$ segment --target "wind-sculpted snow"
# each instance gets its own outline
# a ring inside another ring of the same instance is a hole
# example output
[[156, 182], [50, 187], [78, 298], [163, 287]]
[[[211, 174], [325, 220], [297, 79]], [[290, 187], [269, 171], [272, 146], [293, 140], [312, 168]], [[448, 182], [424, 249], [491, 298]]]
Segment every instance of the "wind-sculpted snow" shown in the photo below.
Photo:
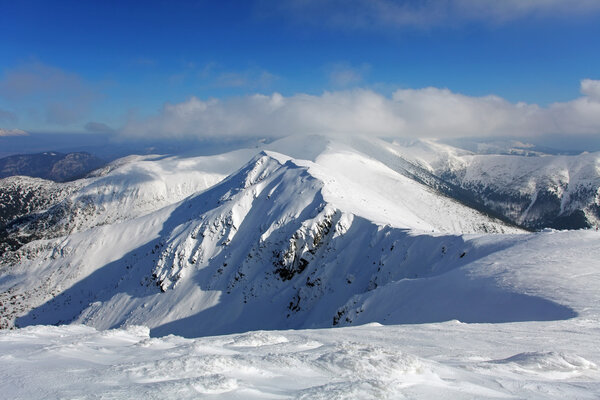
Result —
[[[120, 330], [99, 331], [80, 325], [58, 327], [40, 326], [0, 333], [0, 390], [6, 398], [48, 399], [63, 398], [165, 399], [229, 398], [260, 399], [268, 398], [329, 399], [347, 398], [376, 399], [387, 398], [452, 399], [495, 398], [562, 399], [568, 398], [593, 399], [600, 395], [599, 353], [593, 323], [566, 321], [548, 323], [492, 324], [467, 324], [451, 321], [446, 323], [387, 327], [375, 324], [354, 328], [289, 331], [257, 331], [234, 335], [186, 339], [179, 337], [149, 338], [147, 328], [135, 326]], [[570, 340], [569, 331], [577, 328], [578, 341]]]

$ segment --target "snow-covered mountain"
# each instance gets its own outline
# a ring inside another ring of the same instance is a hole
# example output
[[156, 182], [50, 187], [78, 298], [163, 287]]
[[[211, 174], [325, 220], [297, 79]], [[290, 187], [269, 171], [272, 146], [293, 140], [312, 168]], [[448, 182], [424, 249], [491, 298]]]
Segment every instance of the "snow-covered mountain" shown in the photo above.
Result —
[[[134, 324], [148, 325], [155, 334], [175, 333], [192, 336], [253, 330], [336, 326], [375, 321], [392, 323], [441, 321], [455, 319], [476, 322], [494, 322], [532, 319], [559, 319], [577, 315], [576, 307], [562, 297], [530, 295], [536, 287], [532, 280], [518, 287], [511, 279], [499, 285], [498, 277], [514, 276], [499, 268], [478, 276], [482, 263], [495, 264], [505, 248], [515, 249], [521, 242], [538, 243], [536, 234], [530, 238], [521, 230], [447, 196], [446, 183], [434, 173], [442, 150], [408, 152], [409, 146], [364, 138], [328, 139], [321, 137], [286, 138], [268, 145], [262, 153], [253, 148], [210, 157], [131, 157], [117, 161], [91, 178], [78, 182], [78, 189], [52, 207], [10, 227], [9, 237], [35, 237], [37, 239], [3, 256], [3, 325], [19, 325], [81, 322], [103, 329]], [[415, 300], [432, 291], [443, 295], [432, 295], [416, 304]], [[469, 154], [456, 150], [457, 154], [447, 164]], [[426, 149], [436, 144], [422, 142], [417, 148]], [[223, 178], [246, 160], [250, 160], [240, 169]], [[501, 309], [490, 312], [500, 302]], [[476, 301], [477, 307], [464, 306]]]
[[241, 165], [254, 154], [255, 150], [240, 150], [215, 156], [199, 157], [131, 156], [120, 159], [95, 172], [88, 178], [66, 183], [59, 183], [27, 177], [11, 177], [0, 181], [2, 189], [0, 193], [0, 256], [6, 248], [14, 250], [32, 240], [60, 237], [76, 232], [141, 216], [176, 202], [190, 195], [212, 186]]
[[[211, 156], [131, 156], [112, 163], [88, 178], [64, 184], [20, 177], [3, 180], [3, 244], [7, 246], [0, 258], [0, 327], [82, 323], [92, 327], [31, 327], [0, 333], [1, 391], [15, 397], [85, 396], [92, 384], [99, 396], [186, 398], [210, 394], [226, 397], [394, 397], [401, 392], [410, 397], [437, 398], [441, 391], [455, 398], [527, 397], [532, 398], [597, 397], [600, 353], [595, 350], [600, 319], [600, 233], [594, 230], [527, 232], [509, 221], [525, 225], [549, 223], [561, 213], [541, 213], [536, 199], [524, 213], [510, 193], [538, 193], [540, 188], [559, 187], [563, 210], [580, 210], [589, 225], [597, 205], [597, 155], [545, 156], [478, 155], [435, 142], [396, 142], [362, 137], [331, 139], [316, 136], [286, 138], [263, 146]], [[174, 336], [147, 338], [172, 334], [193, 337], [220, 334], [232, 335], [188, 340]], [[53, 379], [59, 369], [81, 385]], [[589, 197], [575, 195], [577, 186], [587, 188]], [[25, 377], [31, 384], [18, 388], [12, 383]], [[503, 193], [502, 201], [491, 203], [492, 193]], [[300, 331], [276, 331], [289, 329], [332, 328]], [[474, 182], [488, 186], [480, 191]], [[103, 377], [91, 383], [88, 376]]]
[[525, 155], [505, 154], [478, 154], [432, 141], [392, 141], [387, 143], [372, 140], [362, 145], [371, 147], [371, 154], [384, 154], [389, 164], [394, 164], [444, 192], [472, 206], [503, 217], [516, 224], [531, 229], [550, 227], [560, 229], [576, 229], [600, 225], [600, 153], [585, 153], [578, 155], [550, 155], [537, 152]]
[[73, 152], [65, 154], [58, 152], [42, 152], [44, 153], [11, 155], [0, 159], [0, 178], [15, 176], [26, 176], [42, 178], [62, 182], [68, 181], [83, 177], [88, 173], [105, 165], [106, 162], [86, 152]]

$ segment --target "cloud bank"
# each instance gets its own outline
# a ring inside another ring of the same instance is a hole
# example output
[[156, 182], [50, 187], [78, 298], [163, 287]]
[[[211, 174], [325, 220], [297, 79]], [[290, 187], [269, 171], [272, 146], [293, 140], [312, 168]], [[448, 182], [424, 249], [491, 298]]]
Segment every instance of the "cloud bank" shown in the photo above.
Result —
[[390, 98], [369, 90], [361, 89], [331, 92], [326, 92], [319, 96], [302, 94], [285, 97], [280, 94], [264, 95], [258, 94], [221, 100], [214, 99], [204, 100], [193, 97], [181, 103], [165, 105], [159, 114], [145, 119], [131, 119], [122, 130], [123, 134], [130, 136], [183, 138], [188, 137], [210, 138], [255, 136], [278, 137], [296, 134], [319, 134], [330, 135], [363, 134], [380, 136], [435, 137], [439, 138], [493, 136], [499, 135], [528, 136], [540, 134], [600, 134], [600, 81], [586, 79], [581, 82], [581, 97], [568, 102], [554, 103], [547, 107], [541, 107], [535, 104], [513, 103], [496, 96], [471, 97], [444, 89], [430, 87], [421, 89], [402, 89], [395, 91]]

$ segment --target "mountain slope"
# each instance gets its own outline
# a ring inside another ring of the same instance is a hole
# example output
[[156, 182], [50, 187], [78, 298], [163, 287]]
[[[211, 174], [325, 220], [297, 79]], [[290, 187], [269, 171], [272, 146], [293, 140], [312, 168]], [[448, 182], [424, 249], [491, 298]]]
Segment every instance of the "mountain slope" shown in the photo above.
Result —
[[[91, 177], [67, 183], [56, 183], [24, 177], [12, 177], [2, 181], [0, 213], [0, 256], [7, 250], [16, 250], [32, 240], [56, 238], [76, 232], [141, 216], [176, 202], [192, 194], [214, 185], [245, 162], [255, 150], [241, 150], [214, 156], [193, 157], [131, 156], [118, 160], [95, 172]], [[10, 253], [5, 256], [14, 260]]]
[[590, 227], [600, 224], [600, 153], [585, 153], [574, 156], [540, 154], [533, 156], [498, 154], [476, 154], [436, 142], [423, 140], [406, 142], [353, 138], [353, 145], [373, 157], [377, 158], [396, 171], [403, 173], [473, 207], [497, 216], [529, 229], [540, 229], [547, 227], [562, 229], [574, 229]]
[[25, 243], [43, 237], [46, 232], [32, 232], [26, 236], [13, 232], [13, 226], [24, 224], [31, 216], [45, 211], [63, 201], [81, 188], [80, 182], [58, 183], [46, 180], [21, 176], [0, 179], [0, 257], [7, 252], [16, 250]]
[[[551, 233], [527, 236], [520, 229], [490, 217], [434, 190], [434, 174], [411, 180], [425, 170], [414, 163], [386, 149], [386, 142], [369, 139], [370, 144], [309, 138], [310, 146], [302, 147], [302, 139], [288, 138], [268, 146], [304, 158], [294, 158], [275, 151], [262, 152], [226, 179], [209, 171], [227, 170], [254, 150], [209, 157], [130, 158], [89, 179], [67, 202], [62, 215], [51, 209], [39, 216], [51, 229], [39, 229], [47, 235], [2, 257], [3, 325], [10, 326], [15, 318], [19, 326], [42, 323], [83, 322], [102, 329], [132, 324], [146, 324], [157, 335], [176, 333], [191, 336], [237, 332], [254, 329], [276, 329], [331, 326], [373, 321], [401, 322], [433, 322], [455, 318], [475, 322], [563, 319], [573, 317], [582, 310], [579, 303], [549, 293], [563, 293], [557, 280], [548, 280], [545, 290], [534, 291], [543, 270], [534, 268], [523, 285], [516, 285], [520, 274], [500, 273], [488, 266], [498, 264], [513, 269], [502, 260], [515, 251], [519, 255], [512, 263], [549, 251], [545, 244]], [[35, 222], [16, 227], [15, 233], [37, 232]], [[598, 248], [590, 245], [589, 254], [598, 255]], [[525, 240], [531, 247], [519, 247]], [[219, 182], [212, 186], [207, 177]], [[479, 307], [466, 307], [475, 301]]]
[[[38, 213], [10, 223], [12, 235], [35, 236], [20, 248], [0, 256], [0, 327], [72, 323], [63, 327], [33, 326], [0, 333], [0, 389], [10, 397], [42, 398], [70, 396], [192, 398], [214, 394], [224, 398], [269, 397], [327, 398], [346, 395], [359, 398], [412, 397], [494, 398], [505, 397], [550, 398], [597, 398], [600, 354], [597, 348], [600, 313], [600, 233], [594, 230], [526, 232], [465, 205], [478, 195], [438, 176], [440, 165], [460, 165], [471, 153], [448, 147], [432, 151], [437, 143], [419, 142], [412, 147], [367, 138], [336, 140], [312, 137], [284, 139], [267, 145], [268, 151], [247, 150], [210, 157], [131, 157], [112, 164], [89, 179], [77, 181], [53, 203], [31, 203]], [[245, 333], [188, 340], [171, 334], [193, 337], [241, 332]], [[55, 183], [38, 191], [51, 195]], [[26, 194], [27, 184], [13, 193]], [[454, 153], [439, 163], [443, 152]], [[500, 162], [498, 170], [511, 171]], [[339, 329], [290, 330], [334, 327]]]
[[5, 227], [9, 222], [20, 217], [48, 209], [51, 206], [61, 201], [69, 195], [79, 189], [80, 185], [72, 183], [57, 183], [37, 178], [23, 177], [19, 176], [0, 179], [0, 229]]
[[57, 152], [43, 152], [45, 153], [13, 155], [6, 157], [0, 159], [0, 178], [18, 175], [34, 177], [61, 182], [77, 179], [98, 168], [103, 167], [106, 163], [102, 160], [86, 152], [61, 153]]
[[[50, 301], [40, 286], [25, 296], [30, 300], [37, 295], [38, 308], [17, 320], [20, 325], [77, 321], [104, 328], [142, 322], [153, 328], [155, 334], [178, 333], [192, 336], [255, 329], [337, 325], [350, 299], [405, 279], [427, 279], [459, 269], [477, 259], [512, 244], [510, 240], [500, 238], [484, 245], [463, 236], [440, 234], [457, 229], [474, 232], [518, 232], [512, 228], [438, 195], [426, 187], [399, 175], [394, 184], [385, 180], [371, 187], [403, 192], [403, 202], [377, 204], [375, 200], [383, 193], [367, 193], [368, 204], [378, 210], [357, 210], [362, 198], [356, 196], [354, 184], [364, 178], [353, 174], [354, 182], [338, 177], [321, 157], [321, 164], [291, 159], [278, 153], [262, 153], [244, 168], [207, 191], [145, 216], [71, 235], [66, 240], [46, 242], [43, 247], [27, 246], [32, 262], [23, 261], [13, 269], [13, 276], [26, 280], [18, 271], [34, 276], [48, 276], [48, 287], [66, 287]], [[365, 157], [358, 164], [374, 181], [393, 178], [393, 172]], [[564, 318], [574, 315], [568, 308], [548, 301], [546, 318]], [[340, 171], [348, 168], [341, 160], [357, 163], [344, 152], [330, 151], [327, 156]], [[533, 318], [537, 297], [523, 296], [520, 315]], [[389, 215], [396, 217], [385, 224], [373, 221]], [[484, 315], [490, 310], [484, 307], [475, 319], [490, 320]], [[406, 206], [421, 204], [422, 210], [416, 213]], [[503, 288], [497, 291], [499, 299], [508, 296]], [[459, 223], [443, 214], [463, 217]]]

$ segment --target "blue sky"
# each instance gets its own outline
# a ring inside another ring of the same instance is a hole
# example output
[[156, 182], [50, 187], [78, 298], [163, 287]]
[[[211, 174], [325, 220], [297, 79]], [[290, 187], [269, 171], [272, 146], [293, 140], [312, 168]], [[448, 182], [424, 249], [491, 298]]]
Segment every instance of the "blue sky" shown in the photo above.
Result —
[[555, 103], [568, 103], [582, 96], [581, 80], [600, 80], [600, 1], [532, 0], [524, 7], [525, 0], [463, 0], [421, 1], [365, 0], [217, 1], [58, 1], [0, 0], [0, 128], [44, 132], [74, 132], [120, 130], [135, 121], [138, 132], [165, 115], [165, 104], [186, 104], [191, 100], [219, 99], [225, 113], [240, 110], [235, 99], [260, 94], [279, 93], [287, 100], [304, 94], [321, 103], [325, 92], [344, 94], [362, 90], [391, 100], [398, 91], [432, 87], [475, 99], [492, 94], [513, 105], [520, 101], [546, 109]]

